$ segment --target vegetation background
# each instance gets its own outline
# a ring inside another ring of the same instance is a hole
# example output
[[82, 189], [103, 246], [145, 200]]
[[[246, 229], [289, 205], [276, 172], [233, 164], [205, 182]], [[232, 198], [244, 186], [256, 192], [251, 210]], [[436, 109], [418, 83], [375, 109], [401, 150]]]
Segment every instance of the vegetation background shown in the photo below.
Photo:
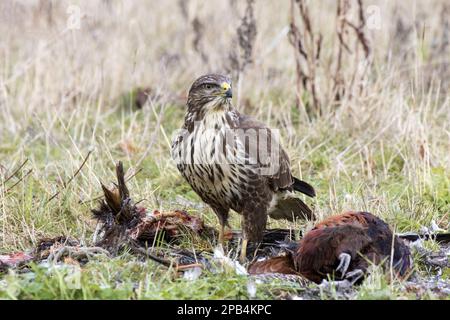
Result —
[[[183, 123], [187, 91], [193, 80], [204, 73], [217, 72], [232, 74], [234, 83], [235, 104], [240, 111], [253, 115], [280, 131], [295, 174], [313, 185], [319, 194], [312, 204], [319, 219], [349, 209], [369, 211], [383, 218], [398, 232], [417, 231], [434, 223], [449, 232], [450, 194], [450, 106], [449, 93], [450, 71], [450, 4], [446, 0], [288, 1], [202, 1], [14, 0], [2, 0], [0, 8], [0, 254], [30, 249], [40, 238], [61, 235], [71, 236], [91, 244], [95, 225], [90, 212], [101, 193], [100, 183], [113, 181], [115, 161], [122, 160], [130, 175], [142, 169], [129, 183], [132, 195], [148, 208], [161, 210], [184, 209], [203, 218], [207, 224], [217, 226], [216, 218], [182, 179], [169, 155], [171, 133]], [[247, 279], [232, 272], [224, 274], [204, 274], [194, 282], [176, 277], [164, 267], [124, 254], [117, 258], [92, 261], [86, 265], [35, 266], [32, 273], [8, 273], [0, 275], [0, 298], [250, 298]], [[351, 294], [351, 298], [448, 298], [449, 294], [436, 293], [429, 289], [409, 290], [404, 283], [389, 282], [380, 270]], [[281, 284], [262, 284], [255, 293], [257, 298], [285, 298], [300, 291]], [[269, 227], [289, 227], [304, 231], [312, 225], [269, 221]], [[435, 272], [416, 258], [416, 269], [419, 277], [435, 276]], [[320, 292], [320, 298], [341, 298], [337, 294]], [[439, 276], [448, 283], [450, 275], [448, 267]], [[90, 156], [80, 172], [71, 179], [89, 152]], [[233, 214], [232, 226], [239, 229], [239, 217]], [[437, 243], [427, 242], [427, 249], [438, 250]], [[25, 165], [11, 178], [13, 171], [27, 159]], [[186, 240], [184, 246], [191, 249], [195, 244]]]

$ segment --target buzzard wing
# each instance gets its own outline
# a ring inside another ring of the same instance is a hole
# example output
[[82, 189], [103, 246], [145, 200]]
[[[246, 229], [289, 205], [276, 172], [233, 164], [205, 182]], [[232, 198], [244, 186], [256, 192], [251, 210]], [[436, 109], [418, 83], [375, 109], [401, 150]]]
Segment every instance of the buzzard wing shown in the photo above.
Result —
[[257, 136], [257, 143], [249, 143], [246, 147], [246, 153], [249, 155], [258, 155], [257, 164], [261, 167], [266, 167], [268, 163], [258, 157], [267, 154], [271, 154], [272, 148], [279, 148], [272, 154], [276, 155], [276, 159], [271, 159], [278, 163], [271, 163], [274, 169], [268, 176], [272, 188], [276, 191], [280, 189], [288, 189], [293, 185], [294, 181], [290, 169], [290, 163], [288, 155], [281, 146], [278, 140], [271, 141], [274, 139], [278, 139], [265, 124], [247, 115], [238, 114], [238, 118], [235, 124], [235, 128], [244, 130], [245, 132], [253, 129]]

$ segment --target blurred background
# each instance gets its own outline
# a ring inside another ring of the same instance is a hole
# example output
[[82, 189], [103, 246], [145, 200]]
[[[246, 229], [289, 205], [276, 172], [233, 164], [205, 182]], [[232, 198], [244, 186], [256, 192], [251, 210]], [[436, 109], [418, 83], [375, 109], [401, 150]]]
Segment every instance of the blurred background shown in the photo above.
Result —
[[[296, 96], [296, 60], [304, 63], [305, 77], [315, 84], [317, 98], [322, 105], [330, 104], [336, 94], [333, 89], [346, 86], [357, 93], [349, 83], [367, 80], [362, 73], [368, 73], [373, 80], [375, 74], [383, 74], [386, 78], [395, 77], [398, 85], [411, 81], [415, 89], [426, 89], [434, 82], [441, 86], [442, 94], [447, 93], [449, 73], [449, 5], [446, 0], [417, 1], [365, 1], [362, 5], [356, 0], [286, 1], [168, 1], [129, 1], [97, 0], [93, 1], [5, 0], [0, 4], [2, 73], [2, 83], [12, 90], [14, 81], [20, 79], [27, 84], [36, 81], [32, 91], [25, 94], [34, 97], [26, 102], [28, 112], [55, 104], [64, 108], [71, 97], [87, 94], [107, 99], [136, 86], [150, 87], [157, 92], [184, 95], [191, 82], [199, 75], [209, 72], [231, 73], [238, 89], [239, 103], [245, 98], [261, 99], [277, 90], [288, 100]], [[301, 13], [301, 3], [305, 3], [306, 19]], [[358, 39], [360, 31], [365, 40], [363, 45]], [[361, 24], [360, 13], [364, 16], [363, 26], [357, 30]], [[367, 59], [375, 65], [366, 67]], [[298, 50], [298, 41], [303, 48]], [[66, 97], [66, 102], [61, 102], [62, 97]]]

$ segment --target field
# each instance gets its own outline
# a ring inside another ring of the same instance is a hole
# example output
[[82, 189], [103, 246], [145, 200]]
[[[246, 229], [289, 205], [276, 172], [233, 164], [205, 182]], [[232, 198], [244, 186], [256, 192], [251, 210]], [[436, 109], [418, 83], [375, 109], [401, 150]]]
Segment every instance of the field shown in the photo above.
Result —
[[[113, 183], [115, 163], [122, 160], [129, 176], [137, 173], [128, 183], [133, 197], [146, 207], [163, 211], [183, 209], [217, 228], [217, 218], [184, 181], [169, 156], [172, 133], [183, 124], [188, 88], [199, 75], [212, 72], [231, 74], [234, 82], [234, 103], [241, 112], [253, 115], [273, 128], [279, 129], [295, 175], [312, 184], [318, 193], [314, 200], [305, 199], [314, 209], [318, 219], [347, 210], [365, 210], [383, 218], [397, 232], [418, 232], [432, 225], [450, 233], [450, 46], [449, 5], [446, 0], [382, 1], [364, 1], [360, 12], [357, 0], [350, 0], [347, 14], [336, 19], [336, 0], [306, 1], [309, 12], [303, 17], [290, 1], [257, 1], [249, 6], [246, 1], [106, 1], [69, 1], [5, 0], [0, 3], [0, 180], [0, 254], [29, 250], [43, 237], [70, 236], [90, 245], [96, 225], [91, 212], [101, 194], [100, 182]], [[230, 270], [220, 273], [203, 273], [196, 281], [174, 276], [174, 271], [151, 261], [144, 261], [126, 252], [115, 258], [98, 257], [87, 264], [33, 265], [32, 272], [22, 273], [11, 270], [0, 275], [0, 298], [17, 299], [276, 299], [315, 293], [304, 297], [328, 299], [449, 299], [450, 268], [431, 268], [415, 253], [416, 283], [428, 283], [411, 290], [411, 284], [391, 280], [377, 268], [362, 285], [345, 294], [312, 286], [309, 290], [276, 282], [257, 285], [256, 293], [249, 290], [248, 278]], [[313, 223], [269, 221], [269, 228], [280, 227], [306, 231]], [[136, 96], [147, 88], [148, 100], [140, 107], [135, 105]], [[425, 250], [437, 251], [441, 249], [435, 241], [423, 243]], [[240, 229], [239, 216], [232, 213], [231, 226]], [[359, 12], [366, 16], [365, 26], [359, 29]], [[189, 250], [195, 245], [187, 239], [180, 244]], [[447, 291], [432, 289], [447, 285]], [[309, 20], [311, 31], [304, 26]], [[25, 160], [25, 165], [12, 175]], [[78, 170], [89, 153], [86, 163]]]

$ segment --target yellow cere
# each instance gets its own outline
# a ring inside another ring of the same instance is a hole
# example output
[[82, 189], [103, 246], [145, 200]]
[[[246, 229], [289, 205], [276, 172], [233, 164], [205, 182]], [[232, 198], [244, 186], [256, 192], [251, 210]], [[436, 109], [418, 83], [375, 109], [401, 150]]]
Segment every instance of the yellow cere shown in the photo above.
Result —
[[231, 87], [229, 83], [225, 82], [224, 81], [221, 85], [221, 88], [225, 91], [227, 91]]

